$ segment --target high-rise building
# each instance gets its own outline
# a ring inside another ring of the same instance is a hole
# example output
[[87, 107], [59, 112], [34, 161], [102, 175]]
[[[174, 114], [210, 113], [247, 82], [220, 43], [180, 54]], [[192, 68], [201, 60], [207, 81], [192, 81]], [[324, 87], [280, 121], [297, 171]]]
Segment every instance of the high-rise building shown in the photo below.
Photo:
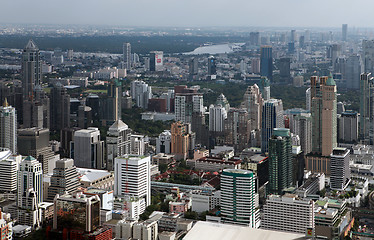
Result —
[[14, 108], [8, 104], [7, 99], [5, 99], [3, 106], [0, 107], [0, 147], [3, 148], [7, 148], [11, 150], [14, 154], [17, 152], [17, 116], [15, 108]]
[[308, 88], [306, 91], [305, 96], [306, 94], [306, 109], [307, 111], [311, 111], [311, 88]]
[[273, 78], [273, 64], [272, 47], [270, 46], [262, 46], [261, 48], [260, 67], [260, 72], [261, 76], [265, 76], [266, 77], [271, 81]]
[[373, 73], [374, 71], [374, 40], [363, 40], [362, 45], [363, 52], [362, 56], [364, 64], [364, 72], [369, 73]]
[[234, 147], [236, 151], [241, 151], [246, 148], [250, 147], [250, 140], [251, 124], [247, 110], [243, 109], [239, 109], [231, 108], [227, 114], [227, 118], [224, 122], [224, 128], [225, 144]]
[[359, 90], [360, 88], [360, 76], [363, 71], [362, 63], [360, 55], [356, 54], [353, 54], [348, 57], [346, 62], [345, 71], [345, 76], [344, 76], [346, 83], [346, 88], [349, 89]]
[[176, 93], [175, 97], [174, 104], [175, 117], [176, 121], [181, 121], [184, 123], [192, 123], [192, 117], [193, 113], [204, 113], [203, 102], [203, 96], [202, 94], [194, 93]]
[[286, 232], [292, 232], [296, 233], [305, 234], [309, 228], [314, 232], [315, 225], [314, 204], [313, 200], [301, 199], [295, 195], [287, 194], [283, 196], [275, 195], [270, 195], [267, 200], [263, 208], [263, 217], [261, 221], [261, 228], [271, 230]]
[[227, 99], [224, 94], [221, 93], [217, 98], [216, 103], [216, 105], [221, 105], [226, 111], [227, 112], [229, 111], [230, 107], [230, 105]]
[[216, 65], [216, 58], [212, 56], [211, 55], [208, 59], [208, 75], [215, 75], [217, 74]]
[[114, 174], [116, 176], [115, 179], [114, 194], [118, 196], [129, 196], [138, 198], [140, 201], [139, 215], [143, 213], [146, 207], [150, 205], [151, 203], [150, 162], [150, 156], [130, 155], [124, 155], [115, 159]]
[[74, 141], [72, 142], [71, 153], [70, 157], [74, 159], [74, 163], [77, 167], [86, 168], [103, 169], [105, 168], [104, 157], [104, 142], [100, 138], [100, 132], [98, 128], [90, 127], [91, 128], [79, 130], [74, 132]]
[[53, 201], [53, 200], [57, 194], [62, 195], [66, 193], [72, 194], [73, 192], [77, 191], [78, 187], [80, 187], [79, 176], [75, 166], [74, 165], [74, 160], [65, 158], [60, 160], [56, 161], [56, 166], [53, 171], [53, 174], [50, 180], [50, 185], [48, 188], [48, 198], [47, 196], [48, 201]]
[[44, 174], [52, 173], [55, 166], [55, 162], [59, 159], [59, 155], [54, 153], [49, 145], [49, 129], [33, 128], [28, 128], [26, 129], [22, 129], [18, 130], [18, 153], [24, 156], [31, 156], [37, 159], [42, 165], [42, 169]]
[[70, 127], [70, 97], [68, 93], [67, 92], [66, 88], [60, 84], [55, 86], [54, 86], [51, 91], [50, 108], [50, 119], [51, 121], [50, 126], [51, 131], [59, 131], [62, 129]]
[[327, 58], [329, 58], [333, 67], [336, 62], [336, 61], [341, 54], [341, 45], [337, 44], [334, 44], [330, 45], [327, 49]]
[[42, 165], [34, 158], [28, 155], [21, 163], [18, 170], [17, 191], [18, 223], [31, 226], [34, 228], [40, 226], [41, 220], [41, 212], [38, 205], [43, 199], [43, 180]]
[[30, 100], [33, 99], [35, 88], [35, 86], [40, 85], [42, 76], [40, 57], [40, 53], [38, 48], [33, 40], [29, 40], [29, 41], [23, 51], [22, 56], [22, 79], [23, 93], [24, 99]]
[[190, 80], [194, 80], [194, 77], [195, 79], [198, 73], [198, 58], [194, 57], [189, 60], [189, 78]]
[[191, 140], [192, 133], [190, 124], [184, 124], [178, 121], [179, 122], [172, 123], [171, 128], [171, 154], [174, 154], [177, 160], [182, 159], [186, 159], [189, 153], [189, 151], [191, 147], [193, 148]]
[[250, 121], [251, 121], [251, 130], [261, 129], [261, 114], [263, 102], [263, 99], [261, 94], [260, 89], [256, 84], [253, 85], [248, 87], [244, 95], [243, 100], [241, 107], [246, 109], [248, 113]]
[[262, 110], [262, 115], [261, 134], [262, 138], [261, 147], [261, 151], [264, 153], [268, 152], [268, 142], [270, 138], [273, 134], [273, 129], [276, 128], [283, 128], [284, 126], [283, 109], [283, 105], [282, 100], [276, 99], [265, 100]]
[[360, 77], [360, 130], [359, 134], [361, 139], [367, 143], [373, 144], [373, 107], [374, 106], [373, 99], [374, 81], [371, 73], [362, 73]]
[[136, 80], [131, 82], [131, 88], [130, 86], [131, 96], [134, 101], [135, 99], [136, 105], [136, 106], [145, 109], [147, 109], [149, 100], [150, 99], [152, 98], [152, 90], [151, 86], [147, 86], [149, 85], [143, 81], [140, 81]]
[[343, 148], [334, 148], [331, 155], [331, 168], [330, 185], [331, 189], [336, 190], [344, 190], [348, 185], [350, 181], [350, 169], [349, 165], [350, 157], [350, 153], [349, 149]]
[[282, 195], [283, 191], [289, 187], [293, 186], [293, 172], [292, 149], [291, 138], [289, 129], [283, 128], [275, 128], [271, 137], [269, 140], [269, 176], [268, 193], [277, 194]]
[[259, 85], [260, 90], [262, 95], [263, 100], [269, 100], [270, 98], [270, 80], [266, 77], [261, 77], [261, 79]]
[[156, 72], [158, 71], [162, 71], [163, 69], [163, 52], [161, 51], [153, 51], [151, 52], [150, 53], [150, 71]]
[[224, 130], [224, 120], [227, 118], [227, 114], [226, 110], [223, 106], [219, 105], [215, 105], [211, 104], [209, 108], [209, 131], [216, 132], [223, 132]]
[[122, 83], [117, 80], [111, 80], [108, 85], [107, 94], [106, 98], [102, 99], [103, 103], [102, 105], [103, 107], [103, 116], [102, 120], [105, 120], [106, 124], [113, 124], [113, 123], [121, 118], [122, 110], [121, 104], [122, 102]]
[[17, 172], [20, 164], [22, 160], [22, 156], [20, 155], [13, 155], [11, 151], [8, 149], [3, 148], [1, 149], [0, 150], [0, 192], [15, 193], [17, 192]]
[[252, 46], [259, 46], [260, 42], [260, 33], [258, 32], [250, 32], [249, 41]]
[[309, 113], [309, 116], [301, 115], [295, 116], [292, 121], [293, 130], [291, 131], [295, 134], [299, 136], [301, 149], [305, 155], [311, 152], [312, 150], [312, 121]]
[[343, 41], [347, 41], [347, 36], [348, 28], [348, 24], [342, 24], [342, 39]]
[[224, 169], [221, 176], [221, 180], [220, 184], [221, 188], [221, 208], [222, 220], [224, 223], [244, 225], [254, 228], [258, 227], [256, 219], [256, 207], [255, 176], [253, 172], [248, 170], [236, 169]]
[[156, 153], [160, 153], [169, 154], [171, 153], [171, 134], [170, 130], [164, 130], [163, 132], [159, 134], [158, 138], [156, 140]]
[[338, 137], [338, 141], [341, 142], [357, 142], [358, 140], [358, 113], [353, 111], [346, 111], [342, 113], [338, 119], [339, 132]]
[[290, 70], [291, 59], [286, 57], [285, 58], [281, 58], [279, 61], [279, 65], [278, 67], [280, 71], [280, 81], [285, 84], [289, 84], [293, 82], [292, 81]]
[[114, 169], [114, 159], [119, 156], [121, 156], [125, 154], [130, 154], [131, 148], [130, 149], [131, 139], [130, 141], [131, 129], [121, 120], [117, 120], [109, 129], [107, 133], [106, 141], [107, 147], [106, 152], [107, 150], [107, 169], [111, 171], [115, 170]]
[[311, 108], [312, 118], [312, 152], [322, 154], [322, 156], [330, 156], [332, 149], [337, 146], [337, 90], [336, 85], [331, 75], [328, 77], [311, 77], [311, 94], [312, 104]]
[[125, 63], [125, 67], [127, 70], [131, 70], [132, 63], [131, 58], [131, 44], [129, 43], [124, 43], [123, 46], [123, 60]]

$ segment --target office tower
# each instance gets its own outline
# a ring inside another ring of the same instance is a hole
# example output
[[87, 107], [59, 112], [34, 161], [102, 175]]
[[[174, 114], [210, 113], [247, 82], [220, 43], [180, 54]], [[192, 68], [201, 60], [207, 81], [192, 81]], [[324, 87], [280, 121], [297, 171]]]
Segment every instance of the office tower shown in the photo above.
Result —
[[161, 51], [154, 51], [150, 52], [150, 67], [149, 65], [150, 71], [162, 71], [163, 69], [163, 52]]
[[152, 98], [152, 90], [151, 86], [147, 86], [149, 85], [143, 81], [140, 81], [136, 80], [131, 82], [131, 88], [130, 86], [131, 96], [134, 101], [135, 99], [136, 105], [136, 106], [140, 108], [147, 109], [148, 105], [148, 101]]
[[18, 146], [18, 153], [24, 156], [31, 156], [37, 159], [42, 165], [43, 174], [53, 173], [52, 172], [55, 165], [55, 161], [59, 159], [59, 155], [54, 153], [49, 145], [49, 129], [33, 128], [28, 128], [26, 129], [22, 129], [18, 130], [18, 140], [17, 138]]
[[20, 155], [13, 155], [11, 151], [8, 149], [3, 148], [1, 149], [0, 150], [0, 192], [15, 193], [17, 192], [17, 172], [20, 164], [22, 160], [22, 156]]
[[268, 193], [282, 195], [283, 191], [289, 187], [293, 186], [293, 170], [292, 153], [292, 149], [291, 138], [289, 129], [281, 128], [275, 128], [271, 137], [269, 140], [269, 178]]
[[253, 172], [248, 170], [236, 169], [224, 169], [222, 173], [220, 182], [221, 190], [221, 208], [222, 222], [230, 224], [236, 224], [248, 226], [252, 228], [257, 228], [255, 213], [256, 209], [256, 205], [255, 201], [256, 196], [255, 187], [255, 176]]
[[331, 155], [331, 168], [330, 185], [331, 189], [340, 191], [345, 189], [348, 185], [350, 181], [350, 169], [349, 165], [350, 157], [350, 153], [349, 149], [343, 148], [334, 148]]
[[19, 167], [18, 173], [17, 186], [17, 196], [18, 218], [18, 223], [31, 226], [34, 228], [39, 226], [41, 221], [41, 216], [38, 204], [43, 201], [43, 181], [42, 164], [32, 157], [28, 155], [21, 163]]
[[51, 121], [50, 126], [51, 131], [60, 131], [61, 129], [70, 127], [70, 97], [65, 88], [60, 84], [54, 86], [51, 90], [50, 109], [50, 117]]
[[291, 77], [290, 68], [291, 59], [289, 58], [281, 58], [279, 61], [280, 78], [280, 82], [281, 82], [285, 84], [290, 84], [292, 81]]
[[174, 105], [175, 117], [176, 121], [180, 121], [184, 123], [192, 123], [192, 117], [193, 113], [204, 113], [203, 102], [203, 96], [202, 94], [194, 93], [176, 93], [175, 96]]
[[358, 140], [358, 113], [353, 111], [346, 111], [341, 114], [340, 118], [338, 118], [338, 124], [339, 128], [338, 141], [341, 142], [346, 142], [350, 143], [359, 141]]
[[304, 48], [305, 46], [305, 36], [300, 36], [299, 39], [299, 46], [300, 48]]
[[115, 179], [114, 194], [118, 196], [129, 196], [139, 198], [140, 202], [140, 206], [139, 215], [145, 211], [145, 208], [151, 204], [151, 186], [150, 179], [151, 181], [150, 172], [150, 156], [130, 155], [126, 155], [124, 156], [115, 158], [114, 175], [116, 176]]
[[100, 136], [100, 132], [98, 128], [90, 127], [91, 128], [79, 130], [74, 132], [74, 140], [72, 144], [71, 151], [71, 155], [70, 157], [74, 159], [75, 166], [82, 168], [105, 169], [104, 156], [104, 141], [101, 141]]
[[261, 76], [264, 76], [267, 77], [271, 82], [273, 78], [273, 66], [272, 47], [270, 46], [262, 46], [260, 50], [261, 51], [260, 62], [260, 72]]
[[[77, 123], [77, 127], [81, 129], [90, 127], [93, 123], [92, 116], [92, 108], [85, 105], [80, 105], [81, 106], [78, 106], [77, 116], [78, 114]], [[100, 116], [104, 115], [101, 113], [104, 111], [101, 111]], [[105, 125], [104, 123], [103, 125]]]
[[166, 104], [167, 112], [172, 112], [172, 109], [174, 112], [174, 90], [170, 89], [168, 91], [163, 93], [160, 97], [162, 99], [166, 99]]
[[337, 146], [337, 96], [336, 94], [337, 90], [335, 82], [331, 75], [328, 77], [311, 77], [311, 94], [312, 104], [311, 108], [312, 118], [312, 152], [322, 154], [322, 156], [330, 156], [332, 149]]
[[[86, 98], [85, 105], [86, 106], [91, 108], [91, 117], [93, 121], [99, 121], [101, 120], [102, 108], [103, 108], [102, 106], [103, 102], [101, 100], [98, 95], [90, 93]], [[79, 110], [79, 105], [77, 108], [78, 112]], [[77, 103], [80, 104], [81, 104], [82, 103]], [[73, 112], [72, 110], [71, 112]]]
[[23, 128], [29, 128], [33, 127], [44, 128], [50, 128], [50, 101], [47, 95], [39, 84], [34, 87], [33, 95], [28, 99], [24, 99], [23, 104]]
[[117, 156], [121, 156], [125, 154], [129, 154], [131, 149], [130, 150], [131, 139], [130, 141], [131, 129], [121, 120], [117, 120], [109, 129], [107, 133], [106, 141], [107, 147], [106, 152], [107, 150], [107, 170], [112, 171], [114, 170], [114, 160]]
[[304, 155], [309, 154], [312, 150], [312, 121], [309, 113], [309, 116], [305, 116], [301, 115], [295, 116], [293, 120], [293, 128], [292, 132], [300, 137], [300, 141], [301, 149], [302, 150]]
[[3, 106], [0, 107], [0, 147], [3, 148], [7, 148], [11, 150], [14, 155], [17, 151], [17, 117], [15, 108], [14, 108], [8, 104], [7, 99], [5, 99]]
[[362, 73], [360, 77], [360, 130], [359, 134], [361, 140], [363, 140], [367, 143], [373, 144], [373, 105], [374, 107], [373, 100], [373, 93], [374, 87], [373, 78], [371, 73]]
[[217, 74], [216, 65], [216, 58], [212, 56], [211, 55], [208, 59], [208, 75], [215, 75]]
[[82, 232], [92, 232], [100, 226], [100, 211], [101, 203], [100, 199], [98, 195], [87, 195], [80, 192], [72, 194], [56, 195], [54, 200], [53, 221], [53, 229], [64, 228], [71, 227], [71, 224], [75, 222], [74, 227], [77, 231]]
[[294, 54], [295, 52], [295, 42], [289, 42], [288, 45], [288, 54]]
[[215, 105], [211, 104], [209, 108], [209, 131], [216, 132], [223, 132], [224, 130], [224, 121], [227, 117], [227, 113], [225, 108], [221, 105]]
[[56, 166], [53, 171], [53, 174], [50, 180], [50, 185], [48, 188], [48, 198], [47, 196], [48, 201], [53, 201], [57, 194], [62, 195], [66, 193], [71, 194], [76, 191], [80, 185], [79, 176], [75, 166], [74, 165], [74, 160], [65, 158], [60, 160], [56, 161]]
[[242, 59], [240, 62], [240, 72], [244, 74], [248, 73], [247, 72], [247, 63]]
[[249, 40], [251, 45], [254, 46], [259, 46], [260, 42], [260, 33], [258, 32], [250, 32]]
[[192, 80], [196, 80], [196, 77], [198, 73], [198, 58], [194, 57], [189, 60], [189, 79]]
[[145, 153], [145, 137], [144, 135], [130, 134], [130, 144], [131, 148], [130, 150], [130, 154], [140, 155], [144, 155]]
[[171, 128], [171, 154], [174, 154], [177, 160], [182, 159], [186, 159], [188, 155], [190, 148], [192, 148], [195, 146], [191, 146], [191, 135], [192, 133], [190, 124], [184, 124], [178, 121], [179, 122], [172, 123]]
[[295, 195], [289, 194], [283, 195], [285, 196], [271, 195], [269, 196], [263, 208], [263, 217], [261, 221], [261, 228], [271, 230], [286, 232], [292, 232], [296, 233], [305, 234], [308, 229], [314, 230], [315, 224], [314, 204], [313, 200], [301, 199]]
[[125, 63], [125, 67], [127, 70], [131, 70], [132, 63], [131, 58], [131, 44], [129, 43], [124, 43], [123, 46], [123, 60]]
[[360, 76], [363, 71], [363, 69], [360, 55], [356, 54], [349, 56], [346, 61], [345, 71], [345, 75], [344, 77], [346, 81], [346, 88], [350, 90], [352, 89], [357, 90], [361, 89], [360, 88]]
[[262, 138], [261, 143], [261, 151], [264, 153], [268, 152], [268, 142], [270, 138], [273, 134], [273, 129], [276, 128], [283, 128], [284, 126], [283, 109], [283, 105], [282, 100], [276, 99], [269, 99], [271, 100], [266, 100], [263, 105], [262, 112], [261, 134]]
[[307, 89], [305, 95], [306, 93], [306, 109], [307, 111], [311, 111], [311, 88], [309, 88]]
[[112, 124], [121, 118], [122, 110], [121, 104], [122, 92], [122, 83], [117, 80], [113, 80], [108, 83], [107, 96], [102, 101], [104, 102], [102, 103], [103, 109], [103, 116], [102, 120], [105, 121], [105, 124], [108, 125]]
[[363, 54], [364, 70], [364, 72], [369, 73], [373, 73], [374, 71], [374, 40], [363, 40], [362, 44]]
[[341, 54], [341, 45], [337, 44], [334, 44], [330, 45], [327, 49], [327, 59], [328, 57], [331, 61], [332, 65], [334, 65], [334, 64], [338, 58]]
[[241, 151], [250, 146], [251, 121], [250, 123], [248, 112], [244, 109], [237, 109], [231, 108], [227, 114], [227, 118], [224, 122], [224, 127], [225, 145], [229, 145], [234, 147], [236, 151]]
[[160, 153], [169, 154], [171, 153], [171, 134], [170, 130], [164, 130], [163, 132], [159, 134], [158, 138], [156, 140], [156, 153]]
[[261, 94], [260, 89], [256, 84], [253, 85], [248, 87], [244, 95], [243, 100], [241, 107], [246, 109], [248, 113], [250, 121], [251, 121], [251, 130], [260, 129], [261, 129], [261, 114], [263, 102], [263, 99]]
[[261, 90], [263, 100], [269, 100], [270, 98], [270, 80], [266, 77], [261, 77], [261, 79], [259, 84], [260, 92]]
[[22, 56], [22, 79], [23, 93], [24, 99], [30, 100], [34, 97], [35, 86], [40, 85], [42, 76], [41, 70], [40, 53], [38, 48], [33, 40], [29, 40], [29, 41], [23, 51]]
[[217, 98], [216, 103], [216, 105], [221, 105], [226, 111], [227, 112], [229, 111], [230, 107], [230, 105], [227, 99], [224, 94], [221, 93]]
[[260, 62], [261, 62], [259, 58], [255, 58], [251, 60], [251, 73], [256, 74], [260, 74], [260, 64], [261, 66]]
[[337, 105], [337, 114], [343, 114], [341, 113], [345, 112], [345, 106], [343, 102], [338, 102]]
[[296, 42], [297, 39], [296, 34], [296, 30], [291, 30], [290, 37], [290, 42]]
[[348, 24], [342, 24], [342, 41], [347, 41], [347, 36], [348, 28]]

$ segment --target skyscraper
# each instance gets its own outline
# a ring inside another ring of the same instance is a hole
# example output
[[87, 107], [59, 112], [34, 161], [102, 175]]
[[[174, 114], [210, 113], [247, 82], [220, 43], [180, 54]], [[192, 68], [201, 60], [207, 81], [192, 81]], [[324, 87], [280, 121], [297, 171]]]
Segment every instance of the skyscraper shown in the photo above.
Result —
[[262, 129], [261, 134], [262, 138], [261, 147], [261, 151], [264, 153], [268, 152], [268, 142], [270, 138], [273, 134], [273, 129], [276, 128], [283, 128], [284, 126], [283, 109], [283, 105], [282, 100], [276, 99], [265, 100], [262, 111], [262, 123], [261, 125]]
[[290, 58], [281, 58], [279, 61], [280, 79], [281, 82], [285, 84], [290, 84], [292, 81], [290, 70], [290, 66], [291, 60]]
[[125, 67], [127, 70], [131, 70], [131, 63], [132, 65], [131, 56], [131, 44], [129, 43], [124, 43], [123, 46], [123, 60], [125, 63]]
[[374, 104], [373, 103], [373, 95], [374, 85], [373, 78], [371, 73], [362, 73], [360, 76], [360, 129], [359, 133], [360, 139], [365, 141], [367, 143], [373, 144], [373, 108]]
[[241, 107], [246, 109], [248, 113], [250, 121], [251, 121], [251, 130], [260, 129], [261, 129], [261, 114], [263, 102], [263, 99], [261, 94], [260, 89], [256, 84], [253, 85], [248, 87], [244, 95], [243, 100]]
[[121, 104], [122, 102], [122, 83], [117, 80], [113, 80], [108, 83], [107, 96], [103, 100], [103, 119], [107, 125], [112, 124], [121, 118], [122, 110]]
[[224, 223], [244, 225], [252, 228], [256, 228], [256, 219], [255, 214], [256, 208], [255, 197], [256, 199], [255, 184], [255, 176], [253, 172], [248, 170], [236, 169], [224, 169], [221, 176], [221, 208], [222, 220]]
[[216, 65], [216, 58], [212, 56], [211, 55], [208, 59], [208, 75], [215, 75], [217, 74]]
[[337, 90], [335, 82], [331, 75], [328, 77], [320, 77], [319, 79], [315, 76], [311, 77], [311, 94], [312, 104], [311, 108], [312, 118], [312, 152], [322, 154], [322, 156], [330, 156], [332, 149], [337, 146], [337, 96], [336, 94]]
[[15, 108], [14, 108], [8, 104], [7, 99], [5, 99], [3, 106], [0, 107], [0, 147], [3, 148], [7, 148], [11, 150], [14, 155], [17, 151], [17, 117]]
[[262, 46], [260, 52], [261, 50], [260, 63], [260, 72], [261, 76], [265, 76], [266, 77], [271, 81], [273, 78], [273, 64], [272, 47], [270, 46]]
[[241, 151], [246, 148], [250, 146], [250, 140], [251, 126], [247, 110], [243, 109], [239, 109], [231, 108], [227, 114], [227, 118], [224, 122], [224, 127], [225, 145], [229, 145], [234, 147], [236, 151]]
[[351, 54], [347, 59], [345, 69], [345, 77], [344, 77], [346, 81], [346, 88], [350, 90], [352, 89], [356, 90], [360, 89], [360, 76], [363, 71], [362, 63], [360, 55], [356, 54]]
[[176, 122], [171, 125], [171, 153], [174, 154], [176, 159], [186, 159], [188, 155], [191, 145], [190, 136], [191, 132], [191, 128], [190, 124], [184, 124], [180, 122]]
[[350, 181], [350, 169], [349, 165], [350, 157], [350, 153], [349, 149], [343, 148], [334, 148], [331, 154], [331, 170], [330, 183], [331, 189], [336, 190], [344, 190], [348, 185]]
[[23, 93], [24, 99], [29, 100], [33, 98], [34, 94], [35, 86], [40, 85], [41, 81], [42, 73], [41, 69], [40, 54], [39, 50], [33, 40], [29, 40], [28, 44], [26, 46], [23, 51], [22, 56], [22, 79]]
[[216, 132], [223, 132], [224, 130], [224, 121], [227, 117], [227, 113], [225, 109], [225, 108], [220, 105], [210, 105], [209, 110], [209, 131]]
[[130, 145], [131, 141], [130, 139], [131, 129], [121, 120], [117, 120], [109, 129], [107, 133], [106, 144], [107, 142], [107, 169], [111, 171], [115, 170], [114, 169], [114, 159], [119, 156], [121, 156], [125, 154], [130, 154]]
[[57, 84], [59, 85], [54, 86], [51, 91], [50, 114], [51, 123], [50, 124], [50, 129], [53, 131], [59, 131], [62, 129], [71, 127], [70, 126], [70, 97], [65, 88], [61, 84]]
[[347, 41], [347, 36], [348, 28], [348, 24], [342, 24], [342, 41]]
[[254, 46], [258, 46], [260, 43], [260, 33], [258, 32], [250, 32], [249, 40], [251, 45]]
[[152, 90], [151, 86], [147, 86], [149, 85], [143, 81], [140, 81], [136, 80], [131, 82], [131, 88], [130, 86], [131, 96], [134, 101], [135, 99], [136, 105], [136, 106], [145, 109], [147, 109], [148, 105], [148, 101], [152, 98]]
[[150, 53], [150, 71], [156, 72], [158, 71], [162, 71], [163, 69], [163, 52], [161, 51], [153, 51], [151, 52]]
[[364, 67], [364, 71], [367, 73], [373, 73], [374, 71], [374, 40], [363, 40], [362, 45], [363, 53], [362, 58], [363, 56]]
[[139, 215], [145, 211], [145, 208], [151, 204], [151, 197], [150, 156], [130, 155], [126, 155], [119, 157], [115, 158], [114, 174], [116, 177], [115, 179], [114, 194], [118, 196], [129, 196], [139, 198], [140, 204], [140, 208]]
[[192, 123], [192, 117], [193, 113], [204, 113], [203, 102], [203, 95], [199, 93], [176, 93], [175, 98], [174, 104], [175, 116], [176, 121], [180, 121], [184, 123]]
[[292, 151], [292, 147], [290, 133], [290, 129], [280, 128], [274, 128], [273, 134], [269, 140], [269, 178], [268, 193], [282, 195], [284, 190], [285, 189], [293, 186], [293, 170]]
[[359, 124], [358, 119], [358, 113], [353, 111], [346, 111], [340, 114], [342, 115], [338, 118], [338, 120], [339, 131], [338, 138], [339, 142], [357, 142], [358, 140], [358, 128]]
[[189, 78], [190, 80], [194, 80], [194, 77], [195, 79], [198, 73], [198, 58], [194, 57], [189, 60]]

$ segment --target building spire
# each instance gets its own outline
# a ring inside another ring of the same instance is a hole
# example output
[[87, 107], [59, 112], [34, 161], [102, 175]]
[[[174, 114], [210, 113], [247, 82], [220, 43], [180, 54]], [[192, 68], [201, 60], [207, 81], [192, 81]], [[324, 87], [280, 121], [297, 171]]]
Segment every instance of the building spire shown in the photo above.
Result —
[[6, 97], [3, 104], [3, 107], [9, 107], [9, 105]]

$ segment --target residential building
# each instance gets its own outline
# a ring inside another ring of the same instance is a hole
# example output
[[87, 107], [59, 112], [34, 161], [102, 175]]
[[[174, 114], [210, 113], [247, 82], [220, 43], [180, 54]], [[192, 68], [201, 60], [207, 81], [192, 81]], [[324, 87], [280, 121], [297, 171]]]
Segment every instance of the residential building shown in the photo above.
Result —
[[224, 121], [227, 117], [227, 113], [225, 108], [221, 105], [210, 105], [209, 110], [209, 131], [214, 132], [223, 132], [224, 130]]
[[224, 127], [225, 145], [233, 146], [236, 151], [241, 151], [249, 146], [250, 146], [251, 134], [250, 136], [251, 126], [251, 122], [250, 122], [247, 110], [243, 109], [239, 109], [231, 108], [227, 114], [227, 118], [224, 122]]
[[132, 65], [131, 56], [131, 44], [129, 43], [124, 43], [123, 46], [123, 61], [125, 62], [125, 66], [126, 70], [131, 70]]
[[358, 125], [359, 127], [358, 121], [359, 121], [358, 117], [358, 113], [353, 111], [346, 111], [342, 113], [338, 119], [338, 129], [339, 127], [338, 138], [339, 142], [346, 142], [350, 143], [357, 142], [358, 140]]
[[262, 138], [261, 147], [261, 151], [264, 153], [268, 152], [268, 143], [270, 138], [273, 134], [273, 129], [276, 128], [283, 128], [284, 126], [283, 109], [283, 105], [282, 100], [276, 99], [270, 99], [265, 101], [263, 106], [262, 109], [262, 115], [261, 134]]
[[373, 117], [374, 119], [373, 110], [373, 105], [374, 107], [373, 98], [373, 91], [374, 87], [373, 78], [371, 73], [364, 72], [360, 76], [360, 129], [359, 133], [360, 139], [369, 144], [373, 144]]
[[350, 168], [349, 164], [350, 158], [350, 153], [349, 149], [343, 148], [334, 148], [332, 153], [331, 156], [331, 168], [330, 185], [331, 189], [338, 190], [344, 190], [348, 185], [350, 181]]
[[15, 108], [14, 108], [8, 104], [7, 99], [5, 99], [3, 106], [0, 107], [0, 147], [3, 148], [7, 148], [11, 150], [13, 154], [17, 154], [17, 116]]
[[107, 169], [111, 171], [115, 170], [114, 169], [114, 159], [119, 156], [121, 156], [125, 154], [130, 154], [131, 148], [131, 129], [121, 120], [117, 120], [109, 129], [107, 133], [106, 141], [107, 165]]
[[147, 109], [149, 100], [150, 99], [152, 98], [152, 89], [148, 84], [143, 81], [140, 81], [136, 80], [131, 82], [131, 88], [130, 86], [131, 96], [132, 98], [135, 102], [137, 107], [145, 109]]
[[171, 153], [171, 131], [169, 130], [164, 130], [158, 137], [156, 140], [156, 153], [160, 153], [169, 154]]
[[171, 154], [175, 155], [175, 159], [179, 160], [182, 159], [186, 159], [189, 153], [189, 150], [194, 147], [194, 145], [192, 141], [191, 142], [192, 134], [190, 124], [184, 124], [180, 122], [176, 122], [171, 125]]
[[0, 192], [12, 193], [16, 193], [17, 191], [17, 173], [19, 168], [19, 164], [20, 164], [22, 160], [22, 156], [20, 155], [12, 155], [12, 153], [9, 149], [1, 148], [0, 151]]

